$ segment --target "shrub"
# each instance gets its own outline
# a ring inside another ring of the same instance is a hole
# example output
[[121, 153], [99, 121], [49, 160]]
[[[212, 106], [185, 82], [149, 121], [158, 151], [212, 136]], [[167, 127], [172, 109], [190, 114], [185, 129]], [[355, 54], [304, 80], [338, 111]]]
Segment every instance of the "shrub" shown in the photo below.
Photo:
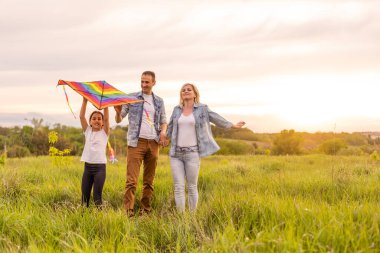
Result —
[[303, 140], [302, 136], [298, 134], [293, 130], [282, 130], [278, 136], [274, 139], [273, 154], [278, 155], [285, 155], [300, 154], [301, 152], [301, 145], [303, 141]]
[[319, 150], [324, 153], [330, 155], [335, 155], [342, 149], [347, 147], [346, 143], [341, 139], [337, 138], [333, 139], [330, 139], [325, 141], [319, 146]]
[[377, 161], [375, 160], [379, 160], [379, 156], [377, 152], [378, 151], [373, 151], [373, 152], [370, 156], [371, 159]]
[[363, 150], [362, 149], [358, 147], [349, 146], [347, 147], [342, 149], [337, 152], [337, 154], [342, 155], [352, 155], [359, 156], [364, 154]]
[[253, 154], [254, 152], [254, 147], [248, 143], [244, 141], [235, 140], [217, 139], [216, 140], [218, 144], [221, 148], [216, 154], [221, 155], [238, 155]]
[[0, 157], [0, 165], [5, 165], [6, 161], [6, 156], [7, 156], [6, 152], [5, 152], [1, 154]]
[[375, 151], [376, 151], [374, 147], [369, 145], [362, 145], [360, 148], [363, 152], [367, 154], [371, 154]]
[[11, 158], [14, 157], [19, 157], [17, 158], [25, 157], [30, 155], [30, 152], [28, 148], [18, 145], [12, 145], [7, 152], [7, 156]]
[[362, 134], [354, 133], [352, 134], [347, 134], [344, 138], [345, 142], [347, 142], [347, 144], [354, 146], [361, 146], [367, 144], [367, 137]]
[[48, 140], [50, 145], [49, 152], [49, 156], [52, 157], [52, 163], [57, 167], [67, 167], [68, 164], [70, 160], [67, 156], [70, 155], [71, 151], [71, 149], [68, 149], [60, 150], [53, 146], [55, 144], [56, 144], [59, 138], [58, 137], [58, 133], [54, 131], [50, 131], [48, 135]]

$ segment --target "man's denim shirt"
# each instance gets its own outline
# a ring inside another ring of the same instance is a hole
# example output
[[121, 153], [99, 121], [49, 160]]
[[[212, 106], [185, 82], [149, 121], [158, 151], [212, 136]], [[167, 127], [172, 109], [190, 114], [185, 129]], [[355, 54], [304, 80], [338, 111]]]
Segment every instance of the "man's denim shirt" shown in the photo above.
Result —
[[[143, 102], [137, 102], [139, 103], [126, 104], [122, 106], [121, 117], [124, 118], [128, 113], [128, 119], [129, 123], [127, 137], [128, 146], [137, 147], [138, 140], [140, 132], [141, 125], [143, 112]], [[159, 142], [159, 135], [161, 131], [161, 124], [167, 124], [165, 110], [163, 99], [153, 94], [153, 101], [155, 110], [154, 121], [154, 126], [157, 133], [155, 140], [157, 142]], [[128, 94], [136, 97], [139, 99], [144, 100], [143, 96], [141, 91], [134, 93]]]
[[[210, 122], [221, 128], [230, 128], [234, 125], [216, 113], [210, 110], [207, 105], [203, 104], [194, 104], [194, 108], [193, 113], [195, 119], [195, 123], [196, 135], [199, 153], [201, 157], [207, 156], [213, 154], [221, 148], [217, 144], [212, 135], [211, 129]], [[168, 138], [171, 138], [171, 145], [169, 153], [170, 156], [174, 156], [176, 148], [177, 143], [178, 127], [178, 120], [182, 113], [182, 107], [178, 105], [174, 108], [168, 127], [167, 134]]]

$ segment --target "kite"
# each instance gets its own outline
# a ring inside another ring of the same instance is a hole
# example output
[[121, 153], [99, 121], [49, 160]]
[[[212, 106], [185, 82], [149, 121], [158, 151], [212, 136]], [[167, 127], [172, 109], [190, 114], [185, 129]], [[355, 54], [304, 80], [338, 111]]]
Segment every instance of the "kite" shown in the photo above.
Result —
[[79, 82], [71, 81], [59, 80], [57, 86], [61, 84], [64, 90], [67, 102], [72, 113], [74, 114], [69, 103], [68, 97], [64, 85], [68, 85], [75, 91], [84, 97], [93, 104], [96, 108], [100, 110], [107, 107], [126, 104], [139, 102], [143, 102], [143, 100], [140, 100], [121, 91], [104, 81]]

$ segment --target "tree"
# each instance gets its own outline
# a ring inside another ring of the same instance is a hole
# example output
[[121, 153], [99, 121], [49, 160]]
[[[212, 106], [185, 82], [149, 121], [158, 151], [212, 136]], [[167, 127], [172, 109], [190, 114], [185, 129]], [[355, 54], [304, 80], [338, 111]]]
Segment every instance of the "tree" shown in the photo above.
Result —
[[30, 150], [28, 151], [32, 151], [33, 149], [33, 145], [32, 141], [33, 137], [33, 128], [29, 126], [23, 126], [21, 130], [21, 133], [19, 137], [21, 140], [24, 146]]
[[43, 119], [32, 118], [30, 121], [34, 128], [34, 130], [38, 130], [42, 127]]
[[282, 130], [278, 136], [274, 139], [273, 154], [277, 155], [281, 155], [290, 154], [288, 155], [296, 154], [300, 154], [301, 152], [301, 145], [303, 141], [303, 140], [302, 136], [298, 134], [292, 129], [290, 130]]

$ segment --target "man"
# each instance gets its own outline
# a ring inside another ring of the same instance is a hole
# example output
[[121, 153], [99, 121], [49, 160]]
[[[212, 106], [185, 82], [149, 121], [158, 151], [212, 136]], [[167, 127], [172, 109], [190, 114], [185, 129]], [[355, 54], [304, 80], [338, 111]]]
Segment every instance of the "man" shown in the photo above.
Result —
[[142, 91], [130, 94], [144, 101], [143, 103], [128, 104], [114, 107], [116, 114], [115, 119], [117, 123], [121, 122], [124, 117], [128, 114], [128, 118], [129, 124], [127, 138], [128, 145], [127, 158], [127, 176], [124, 203], [128, 216], [134, 216], [134, 209], [135, 193], [142, 160], [144, 165], [143, 178], [143, 190], [142, 194], [140, 214], [151, 213], [151, 201], [153, 194], [153, 185], [159, 152], [159, 144], [163, 145], [167, 145], [166, 131], [167, 127], [166, 117], [163, 99], [152, 93], [152, 89], [156, 83], [155, 78], [155, 73], [151, 71], [144, 71], [141, 77], [141, 87]]

